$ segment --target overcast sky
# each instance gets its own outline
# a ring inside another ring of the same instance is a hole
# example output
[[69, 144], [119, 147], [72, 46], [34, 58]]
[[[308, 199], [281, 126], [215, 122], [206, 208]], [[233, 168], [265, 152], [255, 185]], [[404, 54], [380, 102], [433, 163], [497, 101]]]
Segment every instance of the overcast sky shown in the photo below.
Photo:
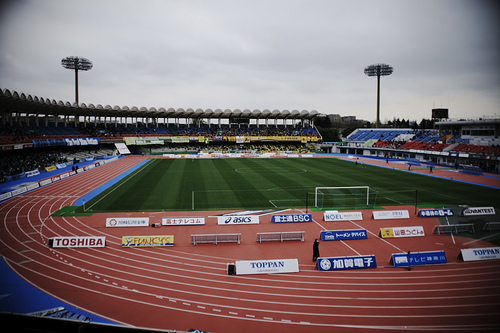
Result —
[[381, 122], [395, 118], [417, 120], [431, 118], [431, 108], [448, 107], [451, 118], [500, 116], [500, 11], [496, 1], [467, 0], [353, 0], [349, 1], [325, 0], [198, 0], [84, 0], [18, 0], [1, 2], [0, 9], [0, 88], [50, 99], [74, 102], [74, 72], [61, 67], [61, 59], [68, 56], [86, 57], [94, 63], [91, 71], [79, 73], [80, 102], [97, 105], [207, 109], [314, 110], [326, 114], [350, 115], [370, 121], [376, 120], [376, 78], [364, 75], [364, 68], [371, 64], [386, 63], [395, 68], [392, 75], [381, 78]]

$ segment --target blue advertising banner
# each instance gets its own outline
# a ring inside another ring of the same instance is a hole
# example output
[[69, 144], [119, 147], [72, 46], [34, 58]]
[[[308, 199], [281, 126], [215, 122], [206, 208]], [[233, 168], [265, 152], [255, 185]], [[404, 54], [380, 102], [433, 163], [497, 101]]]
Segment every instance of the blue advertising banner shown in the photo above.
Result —
[[378, 267], [377, 266], [375, 255], [365, 255], [363, 256], [342, 257], [322, 258], [318, 258], [318, 270], [321, 271], [344, 270], [353, 269], [374, 268]]
[[356, 230], [333, 230], [321, 231], [321, 240], [324, 241], [347, 240], [362, 239], [366, 239], [368, 238], [367, 231], [364, 229], [358, 229]]
[[442, 208], [438, 209], [430, 209], [420, 210], [419, 212], [419, 216], [422, 217], [436, 217], [453, 216], [453, 210], [449, 208]]
[[307, 222], [311, 222], [313, 221], [312, 214], [286, 214], [282, 215], [273, 215], [272, 218], [272, 222], [275, 223], [290, 223]]
[[[426, 252], [410, 252], [410, 265], [412, 266], [427, 265], [432, 264], [447, 263], [446, 255], [444, 251], [428, 251]], [[400, 253], [396, 254], [392, 254], [391, 261], [395, 267], [408, 266], [408, 253]]]

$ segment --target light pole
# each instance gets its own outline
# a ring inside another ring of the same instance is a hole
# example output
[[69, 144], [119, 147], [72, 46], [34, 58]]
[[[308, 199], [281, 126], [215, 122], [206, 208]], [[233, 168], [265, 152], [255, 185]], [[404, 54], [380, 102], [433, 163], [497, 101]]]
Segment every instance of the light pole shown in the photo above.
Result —
[[393, 69], [390, 65], [384, 64], [375, 64], [369, 66], [364, 69], [364, 73], [368, 76], [377, 76], [377, 109], [376, 128], [378, 128], [380, 124], [380, 77], [383, 76], [387, 76], [392, 74], [393, 73]]
[[78, 71], [86, 71], [90, 70], [93, 66], [92, 62], [89, 60], [85, 58], [73, 56], [63, 58], [61, 62], [62, 66], [67, 69], [73, 69], [75, 72], [75, 100], [77, 105], [79, 104], [78, 83]]

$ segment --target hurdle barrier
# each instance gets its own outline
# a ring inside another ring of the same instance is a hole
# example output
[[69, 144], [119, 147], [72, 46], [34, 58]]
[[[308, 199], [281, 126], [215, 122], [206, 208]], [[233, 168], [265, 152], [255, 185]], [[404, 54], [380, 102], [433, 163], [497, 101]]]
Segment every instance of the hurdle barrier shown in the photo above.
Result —
[[260, 244], [264, 241], [282, 241], [280, 242], [291, 240], [297, 240], [304, 241], [305, 235], [305, 231], [297, 231], [293, 232], [275, 232], [261, 233], [257, 233], [257, 240]]
[[491, 231], [489, 232], [496, 230], [500, 230], [500, 222], [488, 222], [484, 225], [483, 230], [484, 231]]
[[241, 233], [236, 234], [203, 234], [191, 235], [192, 243], [193, 245], [202, 244], [213, 244], [217, 245], [219, 243], [236, 243], [241, 244]]
[[464, 232], [475, 233], [474, 224], [455, 224], [451, 225], [436, 225], [434, 229], [433, 233], [439, 235], [445, 233], [457, 233]]

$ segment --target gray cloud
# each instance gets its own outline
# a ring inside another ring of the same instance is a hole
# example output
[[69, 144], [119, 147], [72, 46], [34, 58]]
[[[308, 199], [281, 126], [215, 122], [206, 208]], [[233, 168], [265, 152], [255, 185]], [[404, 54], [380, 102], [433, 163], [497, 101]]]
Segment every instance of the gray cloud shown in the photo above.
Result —
[[60, 59], [73, 54], [93, 60], [94, 69], [80, 75], [80, 100], [85, 103], [156, 107], [316, 110], [322, 113], [339, 113], [373, 121], [375, 117], [376, 79], [364, 76], [363, 68], [373, 63], [383, 62], [394, 66], [394, 74], [381, 80], [382, 119], [397, 117], [418, 120], [430, 117], [430, 109], [435, 106], [449, 106], [451, 117], [494, 115], [499, 110], [500, 94], [498, 8], [494, 1], [431, 0], [415, 1], [331, 1], [325, 0], [303, 1], [145, 1], [119, 0], [64, 1], [60, 0], [40, 1], [10, 1], [0, 8], [0, 87], [58, 100], [74, 101], [73, 73], [60, 67]]

